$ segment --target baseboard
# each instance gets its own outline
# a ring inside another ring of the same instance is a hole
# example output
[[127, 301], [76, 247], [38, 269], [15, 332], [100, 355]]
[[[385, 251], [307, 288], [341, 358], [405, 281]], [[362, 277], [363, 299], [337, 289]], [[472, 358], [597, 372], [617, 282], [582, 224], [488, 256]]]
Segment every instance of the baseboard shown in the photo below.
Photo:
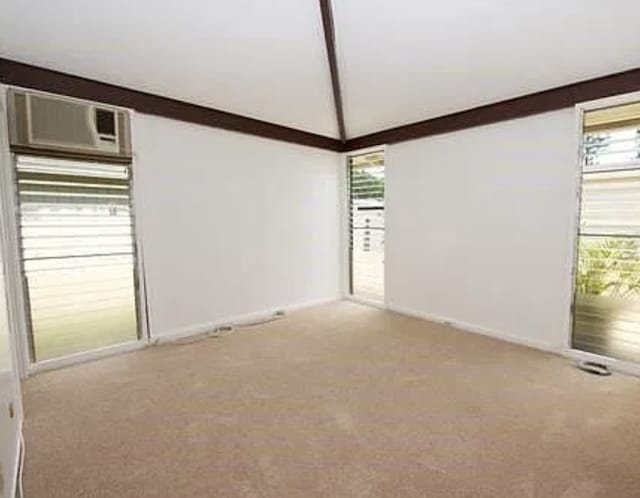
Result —
[[350, 294], [343, 297], [343, 300], [365, 305], [368, 306], [383, 309], [389, 309], [385, 305], [385, 303], [371, 300], [365, 298], [361, 298]]
[[289, 313], [304, 309], [339, 301], [340, 297], [332, 297], [273, 307], [268, 309], [239, 315], [235, 315], [208, 322], [177, 328], [151, 337], [152, 344], [160, 344], [203, 334], [224, 326], [236, 326], [273, 317], [277, 312], [282, 311]]
[[278, 310], [284, 309], [284, 311], [289, 312], [293, 312], [310, 308], [329, 304], [338, 302], [342, 300], [340, 296], [331, 297], [314, 300], [305, 301], [298, 303], [292, 304], [284, 307], [276, 308]]
[[468, 323], [447, 317], [420, 311], [417, 311], [404, 307], [391, 304], [386, 307], [391, 311], [416, 318], [449, 326], [462, 331], [473, 333], [505, 341], [511, 343], [547, 352], [558, 354], [562, 354], [563, 351], [551, 345], [544, 342], [520, 337]]

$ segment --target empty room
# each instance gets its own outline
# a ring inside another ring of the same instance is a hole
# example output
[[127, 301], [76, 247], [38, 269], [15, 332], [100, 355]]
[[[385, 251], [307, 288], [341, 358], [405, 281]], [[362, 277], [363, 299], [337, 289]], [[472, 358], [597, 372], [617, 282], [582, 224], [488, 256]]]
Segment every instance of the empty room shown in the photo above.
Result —
[[155, 0], [0, 0], [0, 498], [155, 498], [159, 497], [282, 498], [640, 498], [640, 3], [632, 0], [451, 0]]

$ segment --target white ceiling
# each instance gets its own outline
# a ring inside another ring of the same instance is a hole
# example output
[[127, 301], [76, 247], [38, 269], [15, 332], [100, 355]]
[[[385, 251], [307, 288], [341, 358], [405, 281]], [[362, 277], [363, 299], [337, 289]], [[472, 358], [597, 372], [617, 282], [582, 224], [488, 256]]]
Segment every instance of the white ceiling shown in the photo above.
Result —
[[[338, 136], [318, 0], [111, 0], [102, 2], [82, 0], [0, 0], [0, 56], [150, 92], [329, 136]], [[636, 0], [333, 0], [338, 57], [348, 136], [352, 137], [621, 70], [640, 67], [640, 3]]]
[[347, 134], [352, 137], [586, 79], [640, 66], [640, 0], [334, 0], [338, 58], [345, 110]]
[[0, 54], [4, 57], [183, 100], [329, 136], [338, 136], [319, 3], [314, 0], [0, 0]]

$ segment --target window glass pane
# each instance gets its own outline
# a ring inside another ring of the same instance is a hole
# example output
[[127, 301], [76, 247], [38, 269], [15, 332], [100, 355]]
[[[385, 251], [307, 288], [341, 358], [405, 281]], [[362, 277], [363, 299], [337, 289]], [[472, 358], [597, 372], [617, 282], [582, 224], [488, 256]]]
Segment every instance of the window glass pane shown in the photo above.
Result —
[[638, 239], [625, 237], [587, 237], [581, 236], [579, 242], [579, 261], [576, 282], [576, 295], [574, 319], [574, 347], [585, 351], [630, 361], [640, 361], [640, 245]]
[[351, 157], [349, 164], [350, 186], [350, 217], [351, 227], [350, 238], [351, 260], [351, 293], [355, 296], [380, 302], [384, 302], [384, 160], [383, 153], [379, 152]]
[[599, 131], [585, 134], [584, 139], [585, 170], [594, 169], [611, 168], [617, 166], [624, 165], [640, 161], [640, 126], [634, 126], [629, 128]]

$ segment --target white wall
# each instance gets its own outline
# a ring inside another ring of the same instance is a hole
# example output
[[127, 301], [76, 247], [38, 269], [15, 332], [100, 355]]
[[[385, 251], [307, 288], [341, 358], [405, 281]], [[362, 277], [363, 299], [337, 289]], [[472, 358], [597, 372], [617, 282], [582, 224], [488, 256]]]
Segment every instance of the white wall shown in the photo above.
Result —
[[133, 121], [133, 139], [135, 152], [134, 194], [145, 260], [152, 335], [184, 332], [246, 314], [277, 308], [340, 298], [340, 159], [338, 154], [150, 116], [137, 114]]
[[562, 349], [567, 343], [571, 294], [571, 266], [576, 213], [577, 151], [575, 112], [570, 109], [388, 146], [386, 160], [386, 198], [387, 206], [386, 261], [387, 305], [393, 309], [448, 320], [461, 325], [543, 348]]
[[[0, 497], [12, 497], [15, 484], [14, 479], [17, 468], [17, 464], [21, 411], [20, 394], [17, 373], [14, 368], [10, 343], [9, 322], [6, 295], [6, 288], [4, 276], [2, 248], [0, 246]], [[10, 415], [10, 405], [13, 405], [13, 419]], [[2, 244], [2, 237], [0, 237], [0, 244]]]
[[[5, 249], [4, 204], [5, 200], [2, 196], [2, 189], [0, 189], [0, 497], [13, 497], [14, 493], [19, 451], [19, 436], [21, 428], [22, 413], [21, 396], [17, 371], [15, 367], [11, 344], [10, 324], [7, 297], [7, 287], [5, 277], [5, 270], [6, 254]], [[9, 165], [9, 161], [5, 114], [5, 88], [0, 85], [0, 167], [2, 171], [0, 177], [4, 181], [6, 169]], [[13, 418], [10, 414], [10, 405], [13, 409]]]

